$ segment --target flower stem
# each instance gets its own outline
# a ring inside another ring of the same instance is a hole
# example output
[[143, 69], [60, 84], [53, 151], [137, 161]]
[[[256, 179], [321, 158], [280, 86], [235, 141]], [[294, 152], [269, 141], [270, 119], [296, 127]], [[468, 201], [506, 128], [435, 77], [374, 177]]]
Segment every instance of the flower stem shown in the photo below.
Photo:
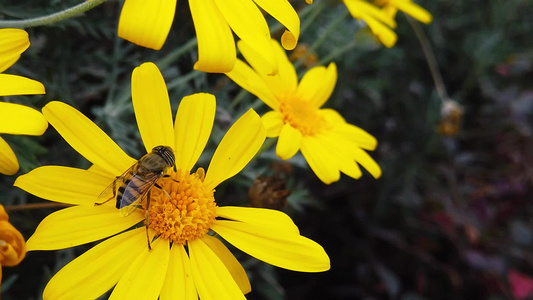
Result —
[[26, 28], [39, 26], [48, 25], [70, 18], [83, 13], [105, 2], [107, 0], [89, 0], [70, 8], [46, 16], [22, 20], [0, 20], [0, 28], [19, 28], [23, 29]]
[[48, 202], [44, 203], [36, 203], [30, 204], [16, 205], [6, 206], [4, 207], [6, 211], [25, 210], [34, 209], [51, 208], [62, 207], [66, 207], [71, 206], [70, 204], [60, 203], [51, 202]]
[[427, 37], [418, 23], [414, 21], [412, 17], [406, 16], [408, 21], [410, 25], [413, 29], [421, 45], [433, 79], [434, 81], [437, 92], [440, 98], [443, 102], [449, 99], [444, 83], [435, 58], [434, 53]]

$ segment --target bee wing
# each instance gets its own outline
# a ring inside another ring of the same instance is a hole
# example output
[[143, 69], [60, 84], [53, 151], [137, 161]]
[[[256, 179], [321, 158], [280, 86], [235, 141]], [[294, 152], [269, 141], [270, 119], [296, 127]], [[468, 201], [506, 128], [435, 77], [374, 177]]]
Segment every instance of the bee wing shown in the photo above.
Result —
[[116, 196], [117, 189], [123, 184], [125, 180], [128, 176], [128, 174], [131, 174], [133, 169], [135, 165], [132, 165], [131, 167], [122, 174], [114, 179], [112, 183], [103, 190], [98, 197], [98, 199], [106, 200], [107, 201]]
[[138, 174], [133, 174], [130, 180], [125, 189], [119, 204], [119, 207], [123, 216], [128, 216], [139, 207], [140, 207], [143, 200], [154, 185], [157, 181], [161, 178], [162, 174], [155, 174], [148, 176], [142, 176]]

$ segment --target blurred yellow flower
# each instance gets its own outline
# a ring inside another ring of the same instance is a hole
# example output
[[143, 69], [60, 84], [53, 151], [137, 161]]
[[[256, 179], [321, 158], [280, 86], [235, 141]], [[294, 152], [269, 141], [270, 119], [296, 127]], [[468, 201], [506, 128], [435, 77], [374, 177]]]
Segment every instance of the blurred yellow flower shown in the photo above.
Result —
[[3, 205], [0, 204], [0, 283], [2, 278], [2, 266], [14, 266], [19, 264], [24, 258], [26, 254], [26, 244], [24, 239], [20, 232], [9, 222], [9, 218], [5, 210]]
[[326, 68], [322, 66], [312, 68], [307, 72], [299, 83], [295, 69], [282, 48], [273, 40], [272, 42], [277, 54], [279, 63], [279, 73], [275, 76], [266, 76], [262, 70], [264, 63], [254, 50], [241, 40], [238, 44], [239, 49], [251, 67], [242, 61], [238, 60], [233, 71], [226, 73], [233, 81], [259, 98], [273, 110], [265, 114], [262, 118], [266, 128], [268, 137], [279, 137], [276, 149], [276, 154], [283, 159], [289, 159], [300, 150], [314, 172], [323, 182], [328, 184], [340, 180], [340, 171], [354, 178], [359, 178], [362, 174], [358, 162], [376, 178], [381, 177], [381, 170], [377, 163], [363, 150], [374, 150], [377, 145], [377, 140], [365, 131], [358, 127], [347, 123], [339, 113], [332, 109], [320, 109], [333, 92], [337, 78], [336, 64], [332, 63]]
[[52, 214], [43, 220], [28, 241], [28, 250], [47, 250], [67, 248], [110, 237], [69, 263], [52, 278], [44, 290], [43, 299], [73, 299], [82, 294], [86, 299], [95, 299], [115, 286], [110, 299], [197, 299], [198, 295], [202, 299], [242, 299], [251, 288], [245, 271], [221, 240], [207, 233], [212, 231], [241, 250], [272, 265], [296, 271], [317, 272], [328, 270], [330, 266], [328, 256], [320, 245], [300, 235], [298, 229], [290, 218], [282, 212], [266, 209], [217, 206], [214, 196], [215, 188], [222, 182], [240, 172], [259, 150], [266, 136], [260, 117], [251, 109], [235, 122], [218, 145], [206, 173], [202, 167], [191, 173], [206, 144], [213, 126], [216, 104], [214, 96], [209, 94], [196, 94], [186, 97], [180, 102], [174, 125], [166, 85], [158, 68], [153, 63], [145, 63], [134, 70], [132, 77], [132, 99], [139, 130], [147, 152], [157, 145], [167, 145], [174, 149], [176, 160], [176, 171], [172, 170], [157, 182], [162, 188], [152, 188], [149, 209], [149, 235], [155, 239], [151, 243], [152, 250], [148, 249], [144, 227], [130, 229], [145, 219], [145, 206], [124, 218], [111, 201], [95, 207], [99, 195], [117, 177], [137, 161], [124, 152], [99, 128], [77, 110], [61, 102], [51, 102], [43, 108], [44, 116], [71, 146], [94, 165], [88, 170], [56, 166], [41, 167], [17, 178], [15, 185], [30, 193], [45, 199], [75, 205]]
[[428, 24], [432, 22], [432, 15], [424, 9], [410, 0], [376, 0], [369, 2], [366, 0], [343, 0], [351, 15], [358, 20], [364, 20], [367, 25], [372, 32], [382, 44], [389, 48], [394, 46], [397, 40], [397, 36], [394, 30], [396, 27], [395, 17], [398, 10], [400, 10], [421, 22]]
[[[19, 29], [0, 29], [0, 74], [0, 96], [22, 95], [33, 94], [45, 94], [44, 86], [39, 82], [25, 77], [7, 74], [2, 73], [16, 62], [20, 57], [22, 52], [28, 48], [30, 44], [27, 32]], [[16, 104], [0, 102], [0, 134], [42, 135], [47, 128], [48, 124], [40, 112], [28, 107]], [[0, 173], [8, 175], [13, 175], [18, 171], [19, 167], [18, 161], [13, 151], [6, 141], [0, 137]]]
[[[287, 28], [281, 39], [283, 46], [289, 50], [293, 49], [297, 43], [300, 31], [300, 19], [288, 0], [190, 0], [188, 1], [198, 40], [198, 60], [194, 66], [196, 70], [215, 73], [222, 73], [230, 71], [233, 67], [236, 57], [235, 42], [233, 36], [233, 32], [241, 39], [246, 41], [270, 64], [266, 74], [275, 74], [277, 70], [277, 63], [270, 44], [271, 38], [269, 28], [260, 8], [272, 16]], [[177, 0], [146, 1], [142, 0], [126, 0], [122, 9], [118, 29], [118, 36], [139, 45], [157, 50], [161, 48], [165, 42], [173, 22]]]

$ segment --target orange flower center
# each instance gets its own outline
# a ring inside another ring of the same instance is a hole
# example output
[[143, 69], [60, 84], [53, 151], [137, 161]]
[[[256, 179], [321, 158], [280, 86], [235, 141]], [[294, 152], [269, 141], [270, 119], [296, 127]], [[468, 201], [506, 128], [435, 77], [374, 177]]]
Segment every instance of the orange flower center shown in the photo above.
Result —
[[216, 217], [216, 206], [213, 189], [208, 189], [204, 183], [205, 173], [204, 168], [199, 168], [196, 172], [191, 174], [178, 170], [177, 172], [171, 171], [170, 178], [164, 177], [158, 183], [163, 190], [154, 187], [151, 191], [151, 200], [149, 210], [149, 227], [153, 229], [157, 232], [157, 236], [168, 239], [176, 243], [184, 244], [188, 241], [193, 240], [202, 236], [208, 232]]
[[282, 113], [284, 123], [288, 123], [293, 127], [301, 132], [303, 136], [313, 136], [319, 133], [324, 127], [326, 122], [323, 117], [319, 114], [319, 110], [307, 101], [296, 98], [291, 98], [279, 101], [279, 108], [281, 115]]

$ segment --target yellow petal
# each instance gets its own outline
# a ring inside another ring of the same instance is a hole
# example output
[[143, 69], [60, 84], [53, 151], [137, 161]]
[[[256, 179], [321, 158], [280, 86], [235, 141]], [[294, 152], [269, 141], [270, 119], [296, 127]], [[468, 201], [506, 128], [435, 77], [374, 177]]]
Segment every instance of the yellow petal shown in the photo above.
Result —
[[321, 246], [315, 242], [309, 239], [299, 235], [274, 228], [253, 225], [246, 223], [231, 221], [224, 221], [218, 220], [213, 224], [212, 229], [219, 234], [230, 243], [244, 252], [258, 259], [275, 266], [295, 271], [308, 272], [320, 272], [328, 270], [330, 267], [329, 257]]
[[14, 185], [36, 196], [47, 200], [69, 204], [92, 206], [98, 201], [98, 196], [113, 182], [114, 178], [89, 171], [81, 169], [58, 166], [45, 166], [34, 169], [26, 174], [19, 176], [15, 181]]
[[335, 161], [330, 155], [331, 155], [328, 151], [317, 139], [313, 138], [302, 138], [302, 144], [300, 150], [311, 168], [320, 180], [327, 184], [338, 181], [340, 178], [340, 173]]
[[205, 72], [220, 73], [228, 72], [232, 70], [236, 59], [236, 52], [234, 39], [230, 28], [224, 17], [217, 7], [214, 0], [189, 0], [190, 9], [196, 32], [198, 43], [198, 61], [194, 64], [194, 69]]
[[189, 258], [184, 248], [181, 244], [173, 244], [170, 250], [169, 264], [163, 286], [160, 295], [160, 300], [172, 300], [176, 299], [191, 300], [197, 300], [198, 296], [192, 275], [191, 267]]
[[278, 105], [277, 99], [273, 93], [259, 75], [246, 64], [240, 60], [237, 59], [234, 67], [231, 71], [226, 73], [227, 76], [244, 89], [256, 96], [266, 104], [273, 109], [277, 109]]
[[109, 299], [130, 299], [157, 300], [166, 275], [169, 262], [169, 240], [160, 238], [152, 242], [152, 250], [148, 250], [147, 246], [138, 256], [132, 263], [120, 279], [113, 291]]
[[363, 150], [359, 148], [355, 148], [351, 150], [354, 152], [353, 156], [356, 161], [372, 175], [376, 179], [380, 177], [382, 173], [381, 169], [380, 167], [370, 155]]
[[0, 133], [33, 135], [42, 135], [49, 125], [47, 121], [40, 112], [32, 108], [22, 105], [17, 104], [0, 102], [0, 120], [3, 120], [0, 124]]
[[161, 73], [155, 64], [148, 62], [134, 69], [132, 76], [132, 82], [131, 86], [132, 92], [132, 100], [136, 118], [140, 133], [147, 152], [150, 153], [153, 148], [160, 145], [174, 147], [174, 133], [172, 121], [172, 113], [168, 93], [165, 82]]
[[353, 17], [360, 20], [361, 19], [368, 23], [368, 20], [378, 21], [385, 24], [390, 27], [394, 28], [396, 27], [396, 23], [392, 17], [373, 4], [367, 2], [363, 0], [344, 0], [345, 5]]
[[20, 57], [21, 53], [25, 51], [29, 47], [30, 43], [27, 32], [20, 29], [7, 28], [5, 29], [0, 29], [0, 73], [4, 71], [14, 64]]
[[433, 18], [431, 14], [426, 10], [420, 6], [410, 0], [408, 1], [397, 1], [393, 0], [388, 4], [395, 7], [414, 18], [419, 21], [423, 23], [428, 24], [432, 22]]
[[263, 15], [253, 1], [247, 0], [214, 0], [218, 8], [233, 31], [241, 40], [245, 42], [261, 56], [266, 62], [265, 74], [272, 75], [278, 73], [278, 63], [273, 51], [272, 46], [269, 28]]
[[336, 111], [332, 109], [321, 109], [320, 112], [324, 117], [328, 123], [331, 127], [331, 134], [336, 136], [339, 139], [343, 139], [351, 141], [357, 146], [367, 150], [374, 150], [377, 145], [377, 139], [373, 136], [364, 130], [354, 125], [347, 123], [341, 115]]
[[201, 240], [208, 246], [224, 264], [241, 290], [243, 294], [251, 293], [251, 286], [247, 276], [246, 272], [242, 266], [239, 262], [231, 252], [218, 238], [212, 237], [208, 235], [204, 235]]
[[278, 142], [276, 148], [276, 153], [281, 159], [286, 160], [292, 157], [297, 153], [301, 146], [302, 136], [301, 132], [293, 127], [289, 123], [283, 124], [283, 126], [279, 135]]
[[280, 211], [268, 209], [260, 208], [226, 206], [227, 207], [217, 207], [217, 215], [219, 217], [251, 224], [258, 227], [265, 227], [290, 233], [299, 235], [299, 230], [290, 217], [286, 214]]
[[41, 94], [45, 94], [45, 89], [42, 83], [22, 76], [11, 75], [5, 74], [0, 74], [0, 96], [20, 95]]
[[43, 108], [43, 114], [48, 121], [69, 144], [79, 153], [94, 164], [98, 165], [104, 169], [117, 176], [121, 174], [134, 164], [137, 161], [130, 157], [105, 133], [95, 124], [76, 109], [62, 102], [52, 101]]
[[263, 126], [260, 118], [254, 110], [250, 109], [234, 123], [222, 139], [214, 153], [205, 178], [205, 182], [208, 183], [210, 189], [215, 188], [218, 184], [235, 175], [242, 170], [255, 155], [263, 144], [266, 137], [266, 132]]
[[274, 111], [269, 111], [263, 115], [261, 119], [266, 130], [266, 136], [270, 138], [279, 136], [284, 124], [283, 117], [280, 112]]
[[132, 214], [127, 217], [123, 217], [117, 209], [111, 206], [75, 206], [60, 210], [49, 215], [39, 224], [35, 232], [27, 241], [27, 250], [52, 250], [68, 248], [102, 239], [116, 234], [131, 227], [144, 219], [144, 215], [141, 212]]
[[279, 64], [279, 68], [278, 77], [280, 82], [281, 88], [279, 96], [291, 95], [297, 90], [298, 82], [298, 77], [295, 69], [293, 64], [287, 56], [286, 52], [276, 40], [272, 40], [273, 47]]
[[285, 49], [290, 50], [294, 49], [298, 41], [300, 30], [300, 20], [296, 12], [290, 3], [286, 0], [254, 0], [255, 3], [286, 27], [289, 31], [285, 31], [281, 40], [282, 44]]
[[269, 90], [274, 94], [276, 98], [280, 98], [284, 96], [292, 93], [296, 90], [297, 82], [297, 76], [294, 67], [290, 61], [289, 61], [285, 52], [279, 43], [271, 39], [272, 49], [278, 63], [278, 75], [267, 75], [271, 67], [269, 62], [254, 48], [244, 41], [240, 40], [237, 44], [242, 55], [266, 85]]
[[75, 259], [61, 269], [48, 283], [43, 294], [43, 299], [48, 300], [62, 300], [77, 299], [83, 296], [86, 299], [96, 299], [114, 286], [118, 281], [134, 259], [139, 256], [139, 252], [147, 246], [144, 226], [118, 235], [100, 243]]
[[359, 167], [355, 161], [353, 157], [353, 153], [349, 151], [354, 147], [352, 143], [344, 138], [333, 135], [322, 135], [319, 139], [320, 143], [326, 147], [328, 151], [330, 156], [335, 162], [341, 172], [355, 179], [361, 178], [362, 173]]
[[175, 149], [176, 159], [176, 169], [189, 172], [195, 164], [203, 151], [209, 139], [212, 129], [214, 121], [216, 109], [216, 100], [213, 95], [205, 93], [197, 93], [183, 98], [180, 103], [176, 117], [174, 130], [176, 143]]
[[330, 97], [335, 87], [337, 79], [337, 72], [335, 63], [330, 63], [328, 67], [315, 67], [309, 70], [304, 76], [298, 86], [297, 94], [300, 99], [303, 99], [308, 101], [318, 108], [322, 106]]
[[389, 48], [393, 47], [397, 41], [397, 34], [389, 27], [380, 22], [377, 21], [371, 18], [367, 18], [365, 21], [370, 29], [373, 33], [383, 45]]
[[118, 28], [118, 36], [138, 45], [156, 50], [160, 50], [165, 42], [171, 27], [175, 13], [177, 0], [161, 0], [155, 1], [133, 0], [125, 0], [121, 13]]
[[200, 299], [205, 300], [224, 300], [245, 299], [244, 295], [223, 263], [211, 249], [199, 238], [188, 243], [192, 274]]
[[16, 174], [19, 169], [19, 164], [17, 158], [15, 154], [11, 148], [4, 139], [0, 137], [0, 173], [7, 175], [12, 175]]

